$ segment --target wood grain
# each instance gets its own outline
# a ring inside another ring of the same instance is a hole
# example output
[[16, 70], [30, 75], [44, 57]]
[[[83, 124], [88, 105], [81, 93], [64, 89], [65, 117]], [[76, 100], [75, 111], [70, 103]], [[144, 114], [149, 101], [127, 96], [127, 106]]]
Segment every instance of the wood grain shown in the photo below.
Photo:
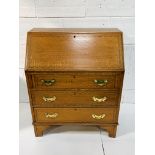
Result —
[[[65, 122], [76, 123], [74, 122], [80, 123], [78, 122], [85, 123], [94, 123], [92, 122], [97, 123], [95, 122], [102, 123], [113, 123], [117, 121], [116, 115], [117, 111], [117, 108], [36, 108], [34, 109], [36, 121], [39, 122], [48, 122], [52, 123], [57, 122], [57, 123], [61, 122]], [[102, 119], [94, 119], [92, 116], [92, 114], [99, 116], [103, 114], [105, 114], [105, 117]], [[55, 118], [47, 118], [45, 114], [47, 113], [52, 115], [56, 113], [59, 115]]]
[[[86, 107], [109, 106], [115, 106], [119, 105], [118, 98], [119, 100], [119, 94], [117, 91], [113, 91], [95, 90], [94, 92], [93, 88], [91, 91], [90, 89], [86, 90], [85, 89], [83, 90], [65, 90], [40, 91], [35, 91], [37, 90], [32, 91], [32, 95], [33, 101], [32, 100], [33, 106], [52, 107], [61, 107], [65, 106], [65, 107], [69, 106], [78, 107], [83, 107], [88, 106]], [[103, 102], [98, 102], [93, 100], [93, 97], [99, 98], [105, 98], [106, 96], [106, 100]], [[57, 98], [53, 101], [45, 101], [44, 98], [51, 98], [53, 97]]]
[[[33, 87], [39, 89], [48, 89], [65, 88], [100, 88], [104, 89], [109, 88], [114, 89], [115, 87], [116, 77], [116, 73], [111, 74], [101, 73], [87, 73], [87, 75], [85, 71], [85, 73], [76, 72], [72, 73], [51, 73], [51, 72], [47, 74], [36, 74], [32, 77], [34, 77], [34, 82]], [[95, 80], [106, 80], [108, 81], [106, 85], [102, 86], [97, 85], [94, 81]], [[51, 80], [54, 79], [55, 81], [55, 83], [49, 86], [46, 86], [43, 82], [42, 84], [42, 80]]]
[[79, 70], [86, 71], [94, 71], [99, 70], [97, 71], [114, 70], [124, 70], [122, 39], [122, 33], [117, 30], [113, 32], [106, 33], [109, 30], [95, 33], [93, 30], [91, 33], [91, 29], [87, 32], [82, 31], [82, 33], [67, 33], [62, 31], [62, 29], [58, 32], [50, 30], [46, 32], [40, 32], [39, 30], [33, 31], [28, 33], [27, 38], [27, 59], [25, 68], [32, 71], [41, 70], [48, 70], [53, 71], [51, 70], [70, 71], [81, 71]]

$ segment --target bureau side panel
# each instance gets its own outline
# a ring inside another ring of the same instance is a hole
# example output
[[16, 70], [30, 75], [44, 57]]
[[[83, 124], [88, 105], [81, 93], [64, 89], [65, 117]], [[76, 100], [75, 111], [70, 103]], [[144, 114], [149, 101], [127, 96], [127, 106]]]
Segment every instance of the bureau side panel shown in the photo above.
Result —
[[32, 88], [33, 82], [33, 76], [26, 71], [25, 72], [26, 80], [28, 92], [29, 99], [29, 103], [30, 105], [31, 111], [33, 122], [35, 121], [35, 117], [32, 105], [33, 101], [32, 102], [33, 98], [32, 97], [30, 88]]

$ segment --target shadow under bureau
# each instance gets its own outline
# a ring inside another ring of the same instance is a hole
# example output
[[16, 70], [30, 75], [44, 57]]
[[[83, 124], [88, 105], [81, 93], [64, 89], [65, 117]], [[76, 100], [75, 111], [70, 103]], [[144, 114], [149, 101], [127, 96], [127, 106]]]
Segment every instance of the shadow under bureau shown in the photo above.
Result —
[[83, 125], [95, 125], [99, 126], [108, 132], [110, 137], [115, 137], [118, 123], [119, 110], [120, 104], [124, 72], [124, 63], [122, 33], [119, 29], [55, 29], [35, 28], [27, 33], [27, 41], [26, 54], [25, 71], [28, 89], [35, 134], [37, 136], [43, 136], [43, 131], [51, 126], [58, 125], [76, 124]]

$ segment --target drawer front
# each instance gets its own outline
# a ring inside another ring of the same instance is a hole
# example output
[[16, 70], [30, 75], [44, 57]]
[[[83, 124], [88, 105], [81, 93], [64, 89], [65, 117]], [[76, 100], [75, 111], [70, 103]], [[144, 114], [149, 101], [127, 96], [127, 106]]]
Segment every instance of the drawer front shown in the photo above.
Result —
[[34, 84], [33, 84], [35, 88], [47, 89], [60, 88], [100, 88], [104, 89], [109, 88], [115, 88], [116, 75], [108, 75], [93, 73], [95, 74], [63, 74], [59, 73], [59, 74], [34, 75]]
[[106, 91], [99, 89], [101, 90], [89, 90], [69, 91], [47, 91], [32, 91], [33, 103], [33, 105], [44, 106], [42, 107], [49, 106], [55, 106], [53, 107], [60, 106], [97, 106], [114, 105], [118, 105], [118, 101], [119, 95], [116, 91]]
[[70, 122], [75, 123], [79, 122], [80, 123], [84, 122], [89, 123], [112, 123], [117, 122], [117, 113], [118, 109], [116, 108], [35, 108], [34, 110], [35, 114], [35, 118], [37, 122], [44, 122], [61, 123]]

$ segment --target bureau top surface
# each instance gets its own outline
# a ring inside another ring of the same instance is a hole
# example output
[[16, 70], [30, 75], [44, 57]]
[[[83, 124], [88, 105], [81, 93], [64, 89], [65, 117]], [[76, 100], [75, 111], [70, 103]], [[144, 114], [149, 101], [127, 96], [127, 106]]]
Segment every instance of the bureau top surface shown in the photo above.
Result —
[[102, 28], [96, 29], [97, 28], [83, 29], [55, 29], [35, 28], [27, 33], [27, 40], [26, 57], [25, 70], [30, 71], [124, 71], [123, 48], [122, 33], [119, 29], [113, 29], [115, 28], [109, 29]]

